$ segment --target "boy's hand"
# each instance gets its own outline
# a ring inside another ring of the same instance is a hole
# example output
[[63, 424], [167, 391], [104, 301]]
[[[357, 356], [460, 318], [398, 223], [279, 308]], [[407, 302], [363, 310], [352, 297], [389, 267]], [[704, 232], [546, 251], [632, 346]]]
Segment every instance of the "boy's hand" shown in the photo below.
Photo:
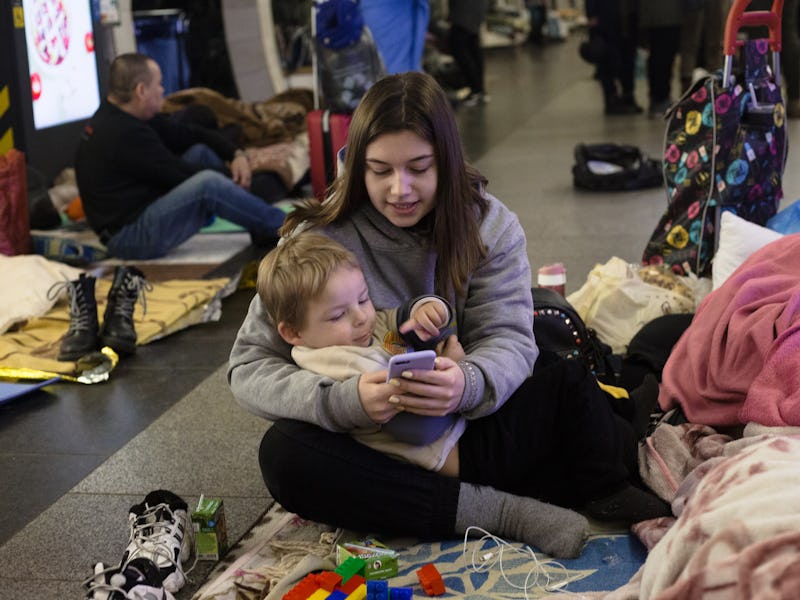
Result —
[[448, 310], [441, 302], [435, 301], [430, 301], [422, 304], [415, 309], [410, 318], [402, 324], [399, 328], [400, 333], [407, 333], [413, 330], [421, 341], [426, 341], [437, 336], [441, 328], [446, 325], [449, 317]]
[[436, 352], [438, 356], [444, 356], [456, 362], [465, 358], [465, 353], [456, 335], [451, 335], [439, 343], [436, 348]]

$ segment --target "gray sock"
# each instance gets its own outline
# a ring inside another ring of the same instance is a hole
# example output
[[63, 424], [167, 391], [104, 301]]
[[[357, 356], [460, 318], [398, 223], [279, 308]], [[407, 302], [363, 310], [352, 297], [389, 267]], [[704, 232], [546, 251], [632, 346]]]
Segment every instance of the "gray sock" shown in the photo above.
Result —
[[456, 533], [463, 535], [470, 526], [476, 526], [502, 538], [508, 537], [533, 546], [554, 558], [572, 558], [579, 555], [588, 536], [589, 524], [585, 517], [574, 511], [531, 498], [513, 495], [487, 486], [461, 483], [456, 518]]

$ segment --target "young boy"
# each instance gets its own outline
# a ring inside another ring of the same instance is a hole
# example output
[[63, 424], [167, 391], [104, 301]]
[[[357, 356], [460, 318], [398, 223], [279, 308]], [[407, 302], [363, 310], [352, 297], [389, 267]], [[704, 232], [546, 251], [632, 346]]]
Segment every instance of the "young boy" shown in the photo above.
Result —
[[[337, 242], [321, 234], [304, 232], [287, 239], [263, 258], [258, 270], [257, 290], [270, 320], [282, 338], [292, 346], [292, 359], [302, 368], [339, 380], [387, 368], [390, 357], [413, 349], [434, 348], [456, 361], [463, 357], [463, 350], [454, 338], [445, 350], [445, 339], [454, 332], [454, 312], [444, 299], [432, 295], [416, 298], [396, 309], [376, 311], [370, 299], [367, 285], [356, 257]], [[456, 476], [452, 462], [457, 454], [456, 445], [465, 425], [454, 416], [428, 417], [400, 412], [383, 426], [377, 425], [373, 430], [354, 433], [354, 438], [372, 448], [426, 468]]]

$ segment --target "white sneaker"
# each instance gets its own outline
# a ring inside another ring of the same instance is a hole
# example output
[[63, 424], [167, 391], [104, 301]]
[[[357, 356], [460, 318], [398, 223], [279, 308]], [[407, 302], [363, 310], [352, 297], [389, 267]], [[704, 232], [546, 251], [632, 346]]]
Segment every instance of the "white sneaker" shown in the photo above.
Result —
[[128, 562], [124, 569], [120, 565], [110, 566], [100, 563], [95, 564], [93, 575], [83, 583], [88, 590], [86, 598], [92, 600], [175, 600], [174, 596], [168, 591], [163, 588], [161, 576], [159, 569], [153, 562], [145, 558], [138, 558]]
[[[130, 533], [128, 545], [120, 565], [126, 566], [138, 558], [146, 558], [153, 562], [159, 569], [163, 582], [164, 589], [173, 593], [179, 591], [186, 583], [186, 575], [194, 566], [196, 559], [193, 530], [188, 512], [187, 503], [177, 495], [167, 490], [155, 490], [147, 495], [142, 503], [132, 506], [129, 515]], [[194, 559], [190, 567], [185, 570], [183, 565]]]

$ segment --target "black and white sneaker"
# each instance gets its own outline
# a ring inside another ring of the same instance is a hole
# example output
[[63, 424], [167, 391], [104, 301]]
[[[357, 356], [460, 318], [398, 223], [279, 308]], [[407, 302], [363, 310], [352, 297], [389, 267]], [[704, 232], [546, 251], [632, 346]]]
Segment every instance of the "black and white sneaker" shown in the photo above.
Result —
[[[128, 545], [120, 565], [126, 566], [141, 558], [146, 558], [153, 562], [159, 570], [165, 591], [174, 593], [181, 589], [186, 581], [186, 574], [193, 568], [196, 561], [193, 530], [190, 521], [187, 504], [182, 498], [167, 490], [155, 490], [147, 495], [142, 503], [132, 506], [129, 515], [130, 532]], [[194, 559], [189, 569], [184, 569], [184, 565]]]
[[173, 595], [168, 591], [164, 589], [160, 570], [151, 560], [142, 557], [130, 560], [124, 568], [120, 565], [108, 566], [102, 563], [97, 563], [94, 568], [94, 573], [84, 584], [88, 591], [86, 598], [92, 600], [175, 600]]

